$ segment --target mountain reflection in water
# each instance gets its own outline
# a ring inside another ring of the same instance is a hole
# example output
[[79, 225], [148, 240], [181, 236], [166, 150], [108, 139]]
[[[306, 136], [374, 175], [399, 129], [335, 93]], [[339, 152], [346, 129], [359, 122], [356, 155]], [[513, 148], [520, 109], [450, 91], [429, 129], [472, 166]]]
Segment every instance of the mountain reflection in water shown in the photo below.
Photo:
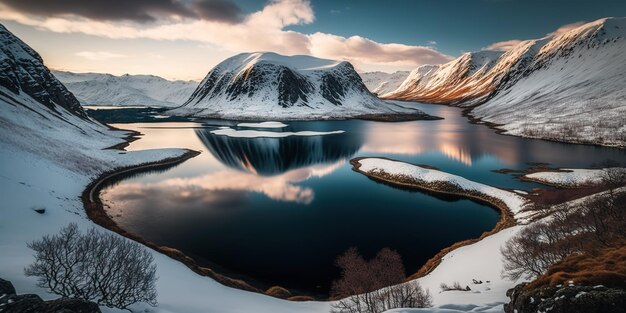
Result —
[[291, 170], [318, 164], [328, 164], [351, 158], [361, 147], [364, 142], [360, 132], [348, 132], [337, 134], [318, 136], [293, 136], [282, 138], [268, 138], [264, 137], [252, 138], [236, 138], [212, 134], [210, 129], [195, 129], [197, 136], [216, 159], [231, 168], [261, 176], [272, 176], [284, 173]]

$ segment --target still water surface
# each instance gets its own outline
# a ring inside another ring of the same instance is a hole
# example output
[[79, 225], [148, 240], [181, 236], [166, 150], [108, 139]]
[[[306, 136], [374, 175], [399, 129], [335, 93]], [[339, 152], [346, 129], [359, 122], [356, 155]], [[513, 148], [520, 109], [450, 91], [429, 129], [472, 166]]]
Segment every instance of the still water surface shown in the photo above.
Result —
[[354, 157], [381, 156], [419, 164], [426, 164], [473, 180], [503, 188], [528, 190], [541, 185], [516, 180], [513, 176], [492, 172], [501, 168], [522, 169], [528, 167], [528, 162], [546, 162], [559, 167], [588, 167], [593, 163], [609, 159], [626, 161], [626, 151], [619, 149], [567, 144], [499, 135], [485, 126], [470, 124], [457, 108], [433, 105], [407, 103], [445, 120], [390, 123], [359, 121], [290, 122], [283, 131], [324, 131], [345, 130], [343, 134], [309, 137], [265, 138], [233, 138], [210, 134], [216, 127], [237, 123], [211, 120], [176, 123], [135, 123], [114, 125], [121, 128], [137, 130], [146, 135], [131, 144], [129, 150], [174, 147], [202, 150], [202, 154], [166, 171], [141, 174], [124, 180], [104, 190], [102, 196], [109, 213], [120, 226], [155, 243], [179, 249], [204, 264], [268, 285], [274, 284], [323, 295], [339, 273], [333, 263], [337, 255], [354, 245], [368, 258], [384, 247], [391, 247], [401, 254], [409, 275], [440, 250], [458, 241], [476, 237], [495, 226], [499, 214], [490, 207], [465, 199], [441, 197], [398, 189], [377, 183], [353, 171], [348, 161]]

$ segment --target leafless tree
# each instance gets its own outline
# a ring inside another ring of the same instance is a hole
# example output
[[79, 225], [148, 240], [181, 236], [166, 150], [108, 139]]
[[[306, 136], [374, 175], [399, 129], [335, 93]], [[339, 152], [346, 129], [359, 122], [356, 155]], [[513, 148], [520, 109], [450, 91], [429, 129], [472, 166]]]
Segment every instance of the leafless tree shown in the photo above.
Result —
[[344, 313], [376, 313], [395, 308], [417, 308], [430, 306], [432, 301], [429, 292], [423, 290], [417, 282], [411, 282], [403, 283], [406, 277], [401, 258], [397, 252], [387, 248], [383, 249], [371, 261], [365, 261], [355, 248], [351, 248], [337, 259], [337, 264], [342, 270], [341, 278], [333, 283], [331, 293], [334, 298], [343, 298], [333, 304], [333, 311]]
[[25, 268], [25, 275], [38, 277], [38, 286], [64, 297], [84, 299], [113, 308], [127, 309], [129, 305], [138, 302], [145, 302], [151, 305], [156, 305], [156, 266], [150, 253], [139, 244], [111, 233], [100, 232], [94, 228], [82, 234], [75, 223], [62, 228], [58, 235], [46, 235], [42, 239], [29, 243], [28, 247], [35, 251], [35, 262]]

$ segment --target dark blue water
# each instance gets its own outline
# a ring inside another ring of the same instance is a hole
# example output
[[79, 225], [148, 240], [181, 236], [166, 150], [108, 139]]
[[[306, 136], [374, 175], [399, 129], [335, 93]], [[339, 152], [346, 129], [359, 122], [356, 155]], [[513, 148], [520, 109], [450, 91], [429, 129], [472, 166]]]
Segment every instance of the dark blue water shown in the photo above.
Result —
[[215, 127], [237, 123], [221, 121], [170, 123], [123, 124], [114, 126], [141, 131], [146, 136], [130, 145], [131, 150], [171, 147], [183, 147], [202, 151], [201, 155], [165, 172], [143, 174], [126, 180], [104, 190], [102, 198], [109, 207], [108, 211], [123, 228], [158, 244], [176, 248], [195, 258], [198, 262], [267, 285], [278, 285], [309, 292], [324, 294], [338, 274], [334, 258], [354, 245], [368, 258], [384, 247], [392, 247], [402, 255], [409, 275], [441, 249], [461, 240], [477, 237], [494, 226], [499, 214], [490, 207], [464, 199], [441, 197], [398, 189], [377, 183], [353, 171], [348, 161], [353, 157], [379, 156], [432, 166], [473, 180], [503, 188], [528, 190], [541, 185], [519, 181], [511, 175], [492, 172], [501, 168], [524, 169], [531, 162], [546, 162], [559, 167], [588, 167], [595, 162], [626, 159], [626, 151], [618, 149], [566, 144], [499, 135], [485, 126], [470, 124], [457, 108], [406, 103], [445, 120], [390, 123], [358, 121], [290, 122], [287, 131], [309, 130], [320, 131], [345, 130], [343, 134], [309, 137], [265, 138], [233, 138], [211, 134]]

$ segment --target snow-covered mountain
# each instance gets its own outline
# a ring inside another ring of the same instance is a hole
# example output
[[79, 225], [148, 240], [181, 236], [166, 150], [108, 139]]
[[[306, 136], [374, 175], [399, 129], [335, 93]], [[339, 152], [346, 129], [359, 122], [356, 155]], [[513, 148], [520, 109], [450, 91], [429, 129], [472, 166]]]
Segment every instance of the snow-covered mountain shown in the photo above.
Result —
[[9, 105], [19, 105], [22, 98], [27, 98], [43, 105], [49, 109], [59, 114], [63, 109], [76, 116], [86, 119], [86, 115], [79, 103], [75, 98], [50, 72], [43, 64], [43, 61], [39, 54], [7, 30], [4, 26], [0, 24], [0, 88], [0, 94]]
[[376, 95], [380, 95], [388, 93], [395, 90], [405, 81], [408, 76], [410, 72], [408, 71], [397, 71], [393, 73], [388, 73], [377, 71], [373, 72], [358, 73], [361, 77], [363, 82], [370, 91]]
[[437, 103], [457, 103], [477, 99], [482, 99], [491, 89], [492, 83], [495, 77], [493, 69], [503, 52], [497, 51], [482, 51], [471, 53], [466, 53], [451, 62], [440, 65], [424, 65], [412, 71], [405, 81], [395, 90], [381, 96], [388, 98], [407, 100], [414, 100]]
[[99, 167], [89, 162], [94, 158], [85, 155], [85, 151], [103, 148], [123, 141], [124, 132], [113, 132], [103, 125], [87, 117], [79, 102], [45, 66], [39, 54], [7, 30], [4, 26], [0, 25], [0, 130], [3, 134], [0, 139], [4, 167], [14, 153], [21, 155], [20, 159], [29, 159], [36, 158], [59, 164], [72, 170], [87, 172], [97, 171]]
[[63, 71], [53, 71], [54, 75], [76, 96], [82, 105], [123, 106], [177, 107], [184, 103], [199, 84], [195, 81], [169, 80], [153, 75], [131, 75], [127, 74], [119, 76], [97, 73], [75, 73]]
[[469, 114], [496, 125], [510, 134], [574, 142], [584, 142], [608, 145], [626, 145], [626, 58], [626, 18], [605, 18], [581, 26], [561, 34], [536, 40], [523, 41], [509, 51], [503, 52], [483, 51], [465, 54], [449, 63], [433, 66], [424, 66], [416, 69], [398, 89], [382, 96], [389, 99], [411, 100], [467, 106], [475, 106]]
[[187, 115], [239, 119], [322, 119], [355, 117], [374, 114], [424, 114], [419, 111], [408, 109], [380, 100], [370, 93], [350, 63], [316, 58], [308, 56], [286, 56], [267, 52], [265, 53], [242, 53], [227, 59], [213, 68], [182, 107], [169, 111], [172, 115]]

